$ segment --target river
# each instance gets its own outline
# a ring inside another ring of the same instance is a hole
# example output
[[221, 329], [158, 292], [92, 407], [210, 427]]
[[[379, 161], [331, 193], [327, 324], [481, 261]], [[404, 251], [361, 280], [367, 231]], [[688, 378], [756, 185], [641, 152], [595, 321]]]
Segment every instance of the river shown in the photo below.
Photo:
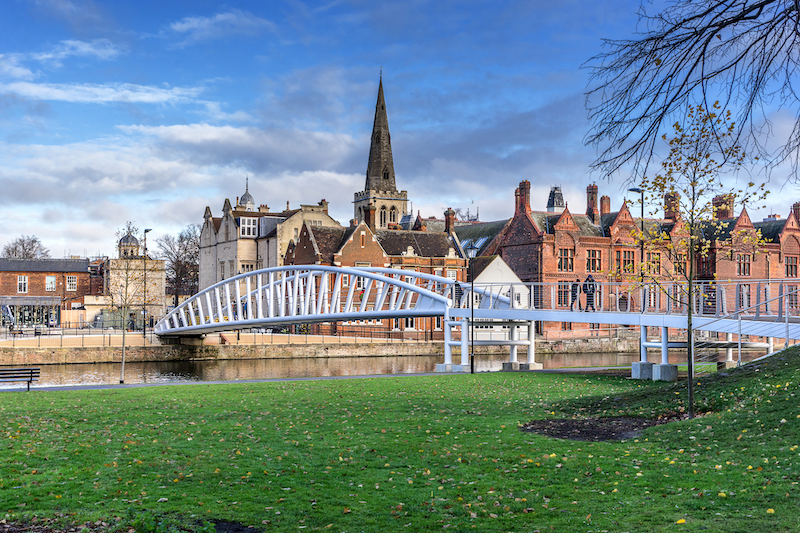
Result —
[[[263, 379], [390, 374], [433, 372], [437, 363], [443, 362], [443, 355], [425, 356], [338, 357], [277, 359], [206, 360], [169, 362], [147, 362], [125, 363], [125, 384], [143, 383], [178, 383], [212, 381], [229, 381]], [[120, 378], [120, 363], [95, 363], [91, 364], [73, 364], [41, 365], [41, 379], [33, 386], [63, 386], [117, 384]], [[605, 354], [544, 354], [536, 357], [547, 368], [598, 366], [625, 366], [637, 360], [639, 354], [633, 353]], [[476, 358], [476, 372], [491, 372], [501, 370], [503, 362], [508, 360], [508, 354], [479, 354]], [[2, 383], [0, 389], [24, 388], [25, 384]], [[460, 362], [457, 355], [453, 361]]]

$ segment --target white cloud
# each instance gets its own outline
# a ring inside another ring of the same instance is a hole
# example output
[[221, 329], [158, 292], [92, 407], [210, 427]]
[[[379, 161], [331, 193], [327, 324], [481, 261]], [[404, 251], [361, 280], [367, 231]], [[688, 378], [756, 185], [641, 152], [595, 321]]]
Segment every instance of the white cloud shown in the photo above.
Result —
[[203, 90], [199, 88], [161, 88], [123, 83], [89, 84], [38, 84], [27, 82], [13, 82], [4, 84], [0, 83], [0, 91], [13, 93], [31, 99], [58, 101], [77, 103], [110, 103], [114, 102], [164, 104], [185, 103], [194, 99]]
[[120, 51], [112, 42], [107, 39], [97, 39], [90, 42], [73, 40], [65, 40], [60, 42], [52, 51], [31, 55], [32, 58], [41, 61], [50, 61], [60, 65], [60, 60], [72, 56], [92, 56], [99, 59], [108, 60], [112, 59], [119, 55]]
[[228, 12], [217, 14], [211, 17], [186, 17], [181, 20], [170, 25], [170, 30], [187, 36], [180, 45], [185, 45], [196, 42], [218, 38], [230, 35], [254, 35], [259, 33], [263, 30], [276, 31], [276, 25], [270, 21], [256, 16], [250, 13], [234, 9]]
[[35, 74], [27, 68], [20, 65], [19, 63], [22, 57], [16, 54], [0, 54], [0, 78], [8, 78], [28, 80], [35, 78]]

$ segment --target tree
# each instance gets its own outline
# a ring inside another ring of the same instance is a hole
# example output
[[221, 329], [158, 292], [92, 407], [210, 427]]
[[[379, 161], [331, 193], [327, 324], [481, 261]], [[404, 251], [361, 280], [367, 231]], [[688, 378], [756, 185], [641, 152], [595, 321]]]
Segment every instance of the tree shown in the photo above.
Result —
[[[122, 333], [122, 361], [120, 382], [124, 383], [124, 374], [126, 351], [126, 333], [129, 327], [133, 329], [136, 325], [136, 316], [140, 311], [158, 304], [164, 293], [163, 280], [163, 269], [161, 261], [154, 261], [144, 256], [140, 247], [143, 236], [132, 222], [127, 222], [124, 228], [117, 231], [116, 235], [120, 250], [120, 258], [106, 261], [105, 280], [105, 294], [112, 314], [121, 317]], [[142, 319], [146, 320], [146, 315], [142, 312]], [[150, 310], [149, 315], [154, 315]]]
[[[735, 205], [743, 205], [763, 200], [768, 193], [764, 184], [757, 185], [751, 182], [735, 189], [723, 184], [722, 179], [736, 172], [745, 163], [745, 153], [735, 141], [734, 125], [730, 119], [730, 111], [718, 115], [721, 105], [715, 104], [709, 111], [700, 105], [690, 107], [685, 126], [678, 123], [673, 124], [674, 134], [670, 139], [665, 133], [661, 138], [669, 143], [670, 152], [661, 165], [661, 172], [652, 178], [643, 178], [641, 187], [645, 192], [645, 202], [666, 198], [675, 214], [675, 222], [669, 234], [661, 228], [652, 228], [637, 236], [651, 252], [649, 261], [642, 265], [642, 279], [651, 286], [655, 285], [678, 305], [686, 307], [688, 339], [692, 340], [694, 332], [693, 324], [694, 304], [702, 301], [703, 295], [697, 292], [698, 264], [713, 260], [712, 253], [720, 244], [732, 254], [734, 250], [757, 254], [764, 241], [757, 231], [733, 231], [733, 221], [720, 219], [718, 211], [723, 208], [732, 213]], [[689, 399], [689, 416], [693, 417], [693, 347], [690, 341], [687, 352]], [[674, 268], [661, 263], [660, 251], [665, 251]], [[662, 280], [681, 281], [667, 287]]]
[[197, 293], [199, 281], [199, 250], [201, 226], [197, 224], [190, 224], [175, 237], [168, 234], [157, 239], [159, 250], [159, 256], [166, 261], [166, 280], [168, 292], [174, 295], [176, 307], [178, 304], [178, 296]]
[[50, 257], [50, 252], [41, 242], [37, 237], [32, 235], [28, 236], [23, 235], [7, 244], [3, 247], [2, 254], [2, 258], [23, 259], [42, 259]]
[[[734, 110], [737, 114], [733, 138], [752, 154], [766, 158], [773, 165], [789, 160], [796, 171], [800, 162], [800, 103], [793, 86], [797, 79], [800, 50], [800, 8], [796, 0], [668, 0], [667, 7], [657, 14], [648, 15], [643, 4], [639, 13], [640, 25], [644, 28], [636, 39], [604, 40], [606, 51], [590, 59], [586, 66], [591, 70], [591, 85], [587, 97], [587, 106], [593, 126], [586, 141], [601, 151], [592, 167], [608, 176], [630, 163], [634, 179], [645, 175], [663, 127], [675, 118], [685, 116], [688, 107], [698, 102], [708, 110], [717, 99], [722, 99], [722, 111]], [[771, 125], [759, 112], [774, 104], [791, 109], [795, 114], [794, 127], [787, 137], [779, 140], [783, 147], [775, 153], [766, 146], [767, 137], [772, 133]], [[724, 133], [711, 125], [711, 133]]]

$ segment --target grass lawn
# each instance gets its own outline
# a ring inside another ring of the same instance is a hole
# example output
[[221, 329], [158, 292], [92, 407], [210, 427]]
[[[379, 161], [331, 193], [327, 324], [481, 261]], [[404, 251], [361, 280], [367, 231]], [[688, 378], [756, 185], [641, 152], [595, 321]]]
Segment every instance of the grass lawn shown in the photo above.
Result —
[[0, 393], [0, 510], [8, 521], [30, 522], [34, 517], [56, 519], [65, 524], [105, 521], [111, 531], [203, 530], [203, 521], [228, 520], [267, 531], [428, 531], [432, 530], [614, 532], [676, 531], [755, 532], [797, 531], [800, 523], [800, 397], [800, 358], [793, 348], [787, 356], [698, 379], [695, 391], [700, 418], [649, 428], [638, 438], [620, 442], [579, 442], [554, 439], [520, 431], [519, 425], [532, 419], [630, 415], [655, 417], [685, 409], [686, 384], [641, 382], [606, 376], [506, 373], [247, 384], [174, 386], [123, 390]]

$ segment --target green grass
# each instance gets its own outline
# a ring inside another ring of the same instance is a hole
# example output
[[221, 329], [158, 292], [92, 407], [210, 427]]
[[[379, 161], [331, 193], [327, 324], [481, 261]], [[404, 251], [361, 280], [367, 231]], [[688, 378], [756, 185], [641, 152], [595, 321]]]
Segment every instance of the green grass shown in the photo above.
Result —
[[639, 382], [615, 377], [517, 373], [219, 385], [198, 385], [78, 392], [8, 392], [0, 394], [0, 510], [10, 522], [52, 517], [71, 524], [102, 520], [119, 530], [166, 531], [169, 527], [201, 530], [203, 520], [232, 520], [268, 531], [429, 531], [446, 529], [487, 531], [667, 531], [764, 532], [796, 531], [800, 520], [800, 411], [798, 393], [800, 359], [794, 350], [789, 355], [696, 381], [697, 408], [704, 417], [651, 428], [634, 441], [596, 443], [564, 441], [519, 431], [518, 424], [538, 418], [635, 415], [660, 416], [686, 410], [686, 384]]

